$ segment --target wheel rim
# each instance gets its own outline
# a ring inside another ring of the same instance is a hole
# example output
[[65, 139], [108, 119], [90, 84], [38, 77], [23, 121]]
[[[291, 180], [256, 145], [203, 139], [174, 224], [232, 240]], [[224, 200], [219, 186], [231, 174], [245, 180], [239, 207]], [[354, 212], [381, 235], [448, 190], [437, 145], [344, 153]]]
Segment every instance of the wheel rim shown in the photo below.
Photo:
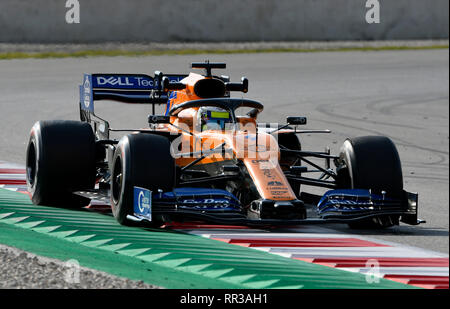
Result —
[[118, 204], [118, 202], [120, 198], [120, 193], [122, 189], [123, 178], [122, 165], [120, 158], [117, 158], [114, 165], [114, 169], [111, 181], [112, 181], [112, 190], [111, 194], [114, 204]]
[[35, 183], [36, 174], [37, 166], [36, 152], [35, 143], [31, 142], [29, 147], [28, 149], [26, 167], [26, 177], [29, 184], [33, 187]]

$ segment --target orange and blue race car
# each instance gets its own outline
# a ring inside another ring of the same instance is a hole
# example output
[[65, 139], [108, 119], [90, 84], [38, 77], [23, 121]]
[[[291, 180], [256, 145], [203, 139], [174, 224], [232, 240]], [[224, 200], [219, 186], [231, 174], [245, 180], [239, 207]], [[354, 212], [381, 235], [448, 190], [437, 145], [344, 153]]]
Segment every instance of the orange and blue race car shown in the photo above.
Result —
[[[307, 123], [306, 117], [298, 116], [287, 117], [286, 124], [269, 125], [257, 122], [258, 115], [263, 111], [263, 105], [257, 101], [230, 96], [234, 92], [248, 93], [249, 80], [243, 76], [240, 82], [231, 82], [229, 77], [212, 75], [212, 70], [225, 69], [225, 63], [192, 63], [192, 69], [204, 69], [204, 74], [165, 74], [158, 71], [152, 76], [141, 74], [85, 74], [80, 88], [80, 121], [39, 121], [32, 128], [27, 150], [26, 171], [28, 189], [34, 204], [67, 207], [82, 207], [88, 205], [91, 199], [107, 201], [111, 206], [114, 217], [122, 224], [146, 223], [157, 227], [172, 221], [199, 221], [231, 225], [282, 225], [344, 223], [356, 228], [380, 228], [398, 225], [400, 221], [412, 225], [421, 223], [417, 216], [418, 194], [404, 191], [401, 163], [396, 147], [389, 138], [381, 136], [365, 136], [345, 140], [338, 155], [332, 155], [328, 149], [321, 152], [302, 150], [300, 135], [307, 133], [330, 133], [329, 130], [298, 129]], [[112, 129], [109, 122], [94, 114], [94, 102], [99, 100], [114, 100], [119, 102], [152, 105], [152, 112], [148, 117], [148, 127], [135, 129]], [[305, 185], [329, 189], [323, 194], [314, 194], [303, 191]], [[166, 105], [165, 115], [157, 115], [154, 108], [156, 104]], [[112, 132], [124, 133], [120, 139], [110, 138]]]

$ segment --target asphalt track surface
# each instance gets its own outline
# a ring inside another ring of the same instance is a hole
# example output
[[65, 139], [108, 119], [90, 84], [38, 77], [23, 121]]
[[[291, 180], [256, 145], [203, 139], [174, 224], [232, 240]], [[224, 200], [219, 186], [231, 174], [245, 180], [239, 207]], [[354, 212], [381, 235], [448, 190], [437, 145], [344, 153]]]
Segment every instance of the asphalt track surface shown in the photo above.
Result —
[[[233, 80], [239, 80], [241, 76], [247, 76], [250, 81], [249, 93], [245, 97], [259, 100], [265, 104], [265, 110], [258, 121], [283, 123], [286, 116], [303, 115], [308, 117], [308, 129], [332, 129], [332, 134], [302, 136], [303, 149], [322, 151], [328, 144], [334, 154], [338, 151], [345, 138], [364, 135], [386, 135], [393, 139], [397, 146], [402, 160], [405, 185], [406, 190], [419, 192], [419, 216], [427, 220], [427, 224], [412, 227], [405, 225], [380, 231], [356, 231], [337, 225], [328, 227], [339, 233], [356, 233], [384, 240], [448, 253], [449, 246], [449, 50], [421, 51], [335, 52], [307, 53], [286, 53], [176, 56], [52, 59], [40, 60], [36, 59], [0, 61], [0, 160], [24, 164], [25, 152], [29, 131], [35, 121], [49, 119], [78, 119], [78, 88], [84, 72], [152, 73], [157, 69], [167, 73], [189, 73], [189, 62], [208, 59], [212, 61], [226, 61], [229, 67], [223, 74], [230, 75]], [[95, 113], [109, 120], [113, 128], [133, 128], [146, 126], [146, 116], [152, 108], [111, 102], [98, 102]], [[318, 191], [305, 185], [304, 189]]]

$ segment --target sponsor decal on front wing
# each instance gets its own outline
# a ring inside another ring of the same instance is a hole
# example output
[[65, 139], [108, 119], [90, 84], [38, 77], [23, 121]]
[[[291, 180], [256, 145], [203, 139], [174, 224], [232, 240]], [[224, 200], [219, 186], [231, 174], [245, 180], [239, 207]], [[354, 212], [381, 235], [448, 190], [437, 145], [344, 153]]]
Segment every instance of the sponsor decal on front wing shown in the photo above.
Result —
[[232, 205], [228, 199], [220, 198], [199, 198], [195, 199], [185, 199], [180, 201], [179, 208], [182, 209], [192, 209], [213, 210], [234, 210], [236, 207]]
[[152, 192], [149, 190], [142, 188], [138, 187], [134, 187], [134, 199], [133, 204], [134, 212], [135, 216], [142, 218], [144, 218], [150, 221], [152, 220]]

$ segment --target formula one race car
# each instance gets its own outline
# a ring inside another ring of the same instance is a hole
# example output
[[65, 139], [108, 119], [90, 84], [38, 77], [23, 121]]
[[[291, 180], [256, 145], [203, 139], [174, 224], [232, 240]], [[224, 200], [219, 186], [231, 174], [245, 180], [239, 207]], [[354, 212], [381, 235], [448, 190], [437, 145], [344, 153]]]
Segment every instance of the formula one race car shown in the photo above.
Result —
[[[287, 117], [287, 124], [273, 126], [257, 123], [257, 115], [263, 111], [263, 105], [257, 101], [230, 97], [231, 92], [248, 93], [248, 81], [244, 76], [239, 83], [230, 82], [229, 77], [212, 75], [212, 69], [225, 69], [225, 63], [206, 63], [192, 63], [192, 68], [205, 70], [204, 75], [193, 73], [188, 75], [155, 73], [155, 77], [139, 74], [85, 74], [80, 90], [80, 121], [39, 121], [33, 126], [27, 150], [26, 168], [28, 188], [34, 204], [70, 207], [80, 207], [88, 205], [91, 199], [104, 200], [111, 204], [113, 216], [122, 224], [131, 224], [137, 221], [159, 226], [167, 222], [190, 220], [232, 225], [284, 225], [335, 223], [346, 223], [355, 228], [374, 228], [398, 225], [400, 221], [413, 225], [423, 222], [417, 219], [417, 194], [404, 191], [400, 159], [395, 146], [389, 138], [381, 136], [368, 136], [348, 139], [344, 142], [339, 155], [331, 155], [329, 150], [318, 152], [302, 150], [299, 135], [306, 133], [331, 133], [327, 130], [299, 130], [297, 126], [306, 124], [306, 117]], [[98, 100], [113, 100], [121, 102], [151, 104], [153, 113], [148, 115], [148, 128], [122, 130], [112, 129], [108, 122], [94, 114], [94, 102]], [[330, 189], [324, 195], [303, 192], [301, 184]], [[167, 107], [164, 115], [155, 115], [155, 104], [163, 104]], [[129, 132], [118, 140], [110, 138], [110, 132]], [[324, 160], [324, 167], [317, 163], [317, 159]]]

